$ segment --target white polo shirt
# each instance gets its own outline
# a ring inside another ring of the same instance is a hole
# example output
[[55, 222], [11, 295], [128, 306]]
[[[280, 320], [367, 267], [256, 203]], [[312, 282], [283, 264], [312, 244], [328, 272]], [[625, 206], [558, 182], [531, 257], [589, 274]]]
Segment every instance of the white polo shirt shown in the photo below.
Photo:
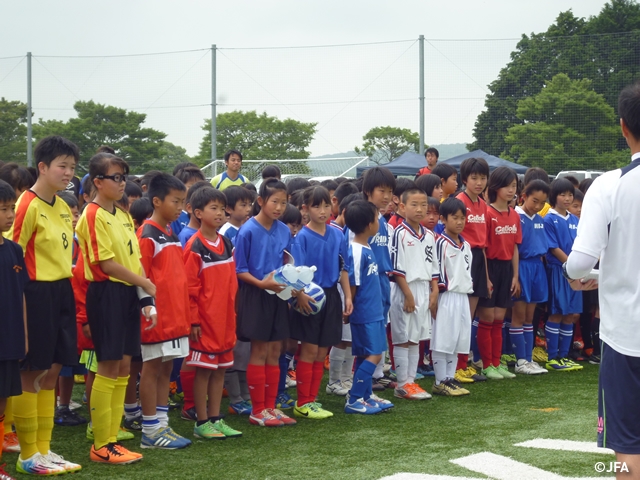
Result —
[[573, 245], [573, 250], [600, 259], [599, 290], [600, 322], [600, 338], [616, 351], [622, 354], [640, 358], [640, 248], [637, 244], [640, 234], [640, 152], [632, 156], [632, 162], [624, 168], [608, 172], [596, 178], [585, 196], [576, 239]]

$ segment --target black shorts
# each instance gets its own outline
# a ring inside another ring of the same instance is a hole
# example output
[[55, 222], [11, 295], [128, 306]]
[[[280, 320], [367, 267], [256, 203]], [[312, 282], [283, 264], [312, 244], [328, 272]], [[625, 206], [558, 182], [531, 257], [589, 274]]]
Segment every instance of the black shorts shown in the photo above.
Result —
[[237, 336], [240, 341], [279, 341], [289, 338], [289, 306], [287, 302], [281, 299], [277, 295], [268, 293], [263, 289], [241, 282], [239, 287], [236, 299], [237, 325]]
[[78, 361], [77, 348], [77, 335], [75, 301], [70, 279], [63, 279], [54, 282], [31, 281], [26, 285], [24, 291], [27, 315], [28, 343], [29, 347], [27, 355], [21, 365], [22, 370], [49, 370], [53, 364], [70, 365], [77, 365]]
[[91, 282], [88, 287], [86, 303], [87, 317], [98, 362], [122, 359], [124, 355], [133, 356], [140, 355], [141, 350], [140, 336], [140, 308], [136, 288], [118, 282], [104, 281], [102, 282]]
[[471, 249], [472, 255], [471, 276], [473, 284], [473, 292], [470, 296], [474, 297], [487, 298], [490, 296], [488, 289], [487, 278], [487, 270], [485, 262], [485, 256], [482, 248], [477, 247]]
[[2, 360], [0, 363], [0, 399], [20, 395], [22, 394], [20, 370], [20, 360]]
[[342, 301], [337, 286], [328, 288], [324, 289], [326, 300], [324, 307], [315, 315], [306, 316], [293, 309], [290, 310], [290, 337], [299, 341], [323, 347], [328, 347], [336, 345], [342, 340]]
[[513, 265], [511, 260], [507, 260], [487, 259], [487, 263], [489, 278], [493, 285], [493, 291], [490, 298], [479, 298], [478, 307], [489, 308], [502, 308], [506, 309], [512, 307], [512, 299], [511, 286], [513, 278]]
[[598, 433], [597, 438], [598, 446], [611, 449], [618, 453], [636, 455], [640, 454], [640, 411], [638, 407], [640, 403], [640, 357], [634, 357], [621, 354], [603, 342], [599, 378], [598, 411]]

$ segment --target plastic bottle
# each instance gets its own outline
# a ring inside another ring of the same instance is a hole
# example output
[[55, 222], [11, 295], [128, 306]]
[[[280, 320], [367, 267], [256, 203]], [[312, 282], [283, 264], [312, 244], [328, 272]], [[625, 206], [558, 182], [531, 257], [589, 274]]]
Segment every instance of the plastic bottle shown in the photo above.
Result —
[[301, 290], [309, 286], [313, 280], [315, 272], [318, 268], [315, 266], [311, 266], [309, 267], [305, 266], [301, 266], [296, 268], [298, 272], [298, 278], [295, 284], [294, 288], [297, 290]]
[[[299, 273], [297, 268], [290, 264], [286, 264], [275, 271], [273, 277], [276, 282], [287, 285], [286, 288], [277, 294], [282, 300], [288, 300], [291, 296], [291, 292], [298, 281]], [[270, 290], [269, 290], [265, 290], [270, 294], [276, 293]]]

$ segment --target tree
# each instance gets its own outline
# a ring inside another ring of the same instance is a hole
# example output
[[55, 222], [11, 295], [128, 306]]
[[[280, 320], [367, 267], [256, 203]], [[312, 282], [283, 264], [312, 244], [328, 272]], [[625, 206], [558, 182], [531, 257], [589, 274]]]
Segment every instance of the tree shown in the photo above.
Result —
[[558, 74], [536, 95], [519, 101], [516, 116], [523, 123], [509, 127], [505, 140], [508, 147], [502, 155], [529, 166], [540, 166], [552, 174], [567, 168], [614, 168], [618, 165], [610, 165], [611, 158], [601, 156], [615, 149], [619, 131], [614, 110], [606, 101], [604, 96], [593, 91], [591, 80], [571, 80], [566, 74]]
[[363, 143], [362, 148], [354, 147], [355, 153], [367, 155], [374, 163], [379, 164], [388, 163], [402, 154], [408, 151], [418, 152], [420, 143], [419, 134], [406, 129], [387, 126], [385, 127], [375, 127], [369, 130], [363, 137]]
[[0, 160], [7, 162], [16, 162], [26, 164], [27, 154], [27, 129], [26, 125], [27, 119], [27, 105], [18, 101], [8, 101], [3, 96], [0, 100]]
[[142, 127], [147, 115], [115, 107], [99, 104], [92, 101], [78, 101], [73, 105], [78, 117], [64, 122], [58, 120], [40, 121], [34, 126], [34, 137], [39, 138], [53, 134], [64, 136], [78, 145], [80, 152], [81, 162], [86, 164], [99, 146], [108, 145], [115, 149], [117, 154], [128, 162], [133, 173], [143, 173], [147, 162], [162, 158], [161, 148], [165, 145], [164, 139], [166, 134], [151, 128]]

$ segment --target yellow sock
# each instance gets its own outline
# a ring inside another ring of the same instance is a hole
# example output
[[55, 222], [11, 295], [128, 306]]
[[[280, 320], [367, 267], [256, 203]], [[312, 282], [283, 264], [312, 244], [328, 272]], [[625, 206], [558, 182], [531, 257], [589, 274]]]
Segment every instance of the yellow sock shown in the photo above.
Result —
[[37, 418], [38, 422], [37, 443], [38, 449], [41, 454], [46, 455], [49, 453], [53, 427], [54, 427], [55, 399], [55, 390], [40, 390], [37, 395]]
[[110, 442], [115, 442], [119, 431], [124, 410], [124, 403], [129, 376], [124, 377], [118, 377], [115, 383], [115, 385], [111, 403], [111, 419]]
[[16, 397], [13, 403], [13, 412], [15, 425], [21, 450], [20, 457], [24, 460], [28, 459], [38, 452], [37, 439], [38, 428], [37, 393], [23, 392], [20, 396]]
[[91, 418], [94, 436], [94, 445], [96, 450], [109, 443], [111, 419], [112, 414], [111, 409], [112, 399], [116, 380], [96, 374], [92, 389], [90, 402], [91, 408]]

